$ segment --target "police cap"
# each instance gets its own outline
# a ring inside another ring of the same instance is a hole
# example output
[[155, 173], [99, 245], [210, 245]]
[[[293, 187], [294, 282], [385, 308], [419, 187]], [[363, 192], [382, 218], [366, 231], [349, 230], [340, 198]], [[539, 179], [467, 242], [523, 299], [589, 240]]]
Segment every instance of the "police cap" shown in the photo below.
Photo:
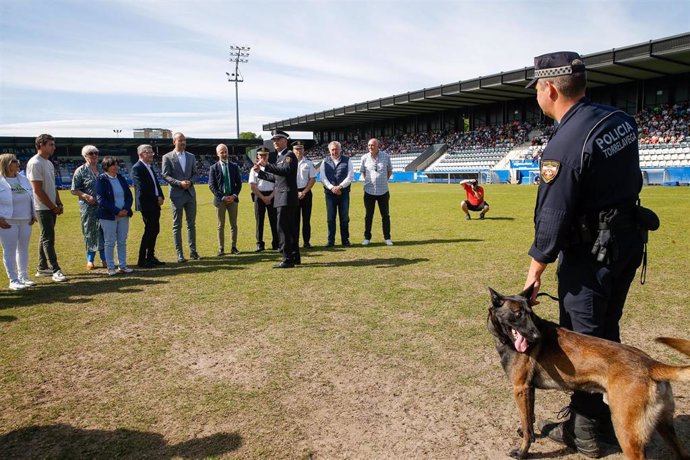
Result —
[[292, 143], [292, 147], [293, 149], [298, 148], [304, 149], [304, 145], [303, 141], [299, 141], [299, 140]]
[[261, 147], [256, 151], [257, 155], [268, 155], [270, 152], [270, 150], [265, 147]]
[[280, 138], [289, 139], [289, 135], [286, 132], [278, 130], [273, 130], [271, 140], [277, 139]]
[[[538, 56], [534, 58], [534, 77], [525, 88], [531, 88], [541, 78], [554, 77], [584, 72], [585, 68], [584, 62], [578, 53], [567, 51], [559, 51]], [[581, 62], [574, 63], [577, 59]]]

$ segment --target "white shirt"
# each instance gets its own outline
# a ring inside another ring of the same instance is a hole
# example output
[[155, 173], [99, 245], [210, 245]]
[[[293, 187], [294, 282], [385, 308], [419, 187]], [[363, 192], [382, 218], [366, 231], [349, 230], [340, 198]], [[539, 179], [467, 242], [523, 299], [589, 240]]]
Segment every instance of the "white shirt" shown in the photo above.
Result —
[[[29, 161], [26, 168], [27, 178], [31, 181], [42, 181], [42, 188], [50, 200], [55, 203], [57, 196], [55, 180], [55, 171], [52, 163], [38, 154], [35, 154]], [[37, 210], [50, 210], [40, 199], [34, 199], [34, 208]]]
[[146, 167], [154, 184], [154, 192], [156, 197], [158, 197], [158, 188], [156, 179], [152, 170], [152, 169], [151, 165], [146, 163], [146, 162], [141, 161]]
[[258, 188], [261, 192], [269, 192], [273, 191], [274, 187], [274, 183], [263, 179], [259, 178], [257, 173], [251, 168], [248, 181], [249, 184], [256, 184]]
[[302, 189], [306, 187], [308, 183], [311, 178], [315, 178], [317, 173], [312, 161], [305, 157], [303, 157], [298, 164], [297, 181], [297, 185], [298, 189]]

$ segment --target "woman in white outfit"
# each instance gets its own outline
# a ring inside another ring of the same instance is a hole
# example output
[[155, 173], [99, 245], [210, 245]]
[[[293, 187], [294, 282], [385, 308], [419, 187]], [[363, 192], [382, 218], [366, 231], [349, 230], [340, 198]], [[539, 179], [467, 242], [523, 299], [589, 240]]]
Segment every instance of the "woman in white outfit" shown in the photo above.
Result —
[[0, 159], [0, 243], [3, 249], [3, 260], [10, 283], [9, 290], [19, 290], [36, 284], [27, 278], [27, 271], [29, 244], [33, 224], [36, 220], [33, 202], [33, 193], [31, 185], [27, 178], [19, 174], [20, 163], [14, 154], [1, 154]]

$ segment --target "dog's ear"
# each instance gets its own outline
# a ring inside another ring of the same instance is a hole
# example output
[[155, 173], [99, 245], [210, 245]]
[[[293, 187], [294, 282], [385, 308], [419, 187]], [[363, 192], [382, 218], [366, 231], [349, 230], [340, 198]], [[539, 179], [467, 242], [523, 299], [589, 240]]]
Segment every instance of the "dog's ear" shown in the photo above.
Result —
[[525, 288], [519, 295], [526, 298], [529, 301], [532, 297], [534, 290], [534, 283], [532, 283], [529, 287]]
[[504, 298], [503, 296], [494, 290], [490, 287], [488, 287], [489, 292], [490, 292], [492, 304], [495, 307], [499, 307], [503, 304]]

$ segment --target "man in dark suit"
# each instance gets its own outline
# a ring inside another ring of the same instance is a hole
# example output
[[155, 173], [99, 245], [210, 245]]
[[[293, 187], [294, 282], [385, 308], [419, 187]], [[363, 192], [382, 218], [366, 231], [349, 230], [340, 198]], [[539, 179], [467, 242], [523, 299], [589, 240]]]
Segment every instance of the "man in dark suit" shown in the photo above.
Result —
[[235, 164], [228, 161], [228, 147], [224, 144], [219, 144], [216, 148], [216, 150], [219, 161], [210, 167], [209, 174], [209, 187], [214, 196], [214, 205], [217, 209], [218, 233], [219, 248], [217, 254], [219, 257], [224, 255], [224, 239], [225, 215], [227, 210], [231, 228], [232, 243], [231, 254], [239, 254], [237, 247], [237, 238], [238, 196], [241, 190], [242, 185], [239, 167]]
[[186, 141], [184, 134], [177, 132], [173, 137], [174, 150], [164, 155], [162, 161], [162, 173], [164, 180], [170, 184], [170, 194], [173, 222], [172, 232], [176, 250], [178, 263], [186, 262], [182, 246], [182, 238], [181, 234], [183, 213], [185, 213], [188, 233], [188, 242], [190, 250], [190, 258], [194, 260], [201, 259], [196, 249], [196, 230], [195, 226], [196, 212], [196, 195], [193, 181], [197, 179], [196, 157], [192, 154], [185, 151]]
[[136, 149], [140, 160], [132, 166], [131, 175], [134, 185], [136, 210], [140, 212], [145, 226], [139, 249], [138, 264], [139, 268], [150, 268], [165, 264], [155, 257], [155, 246], [160, 227], [159, 223], [161, 210], [164, 199], [163, 192], [158, 181], [158, 177], [152, 167], [154, 153], [151, 145], [143, 144]]
[[297, 174], [298, 162], [294, 153], [288, 149], [288, 134], [282, 131], [274, 131], [272, 138], [275, 149], [278, 153], [276, 164], [269, 163], [265, 157], [259, 157], [260, 159], [254, 167], [260, 177], [274, 180], [275, 185], [274, 192], [274, 206], [277, 211], [277, 215], [280, 250], [283, 256], [282, 261], [273, 268], [291, 268], [301, 263], [298, 240], [299, 242], [296, 220], [299, 204], [297, 182]]

